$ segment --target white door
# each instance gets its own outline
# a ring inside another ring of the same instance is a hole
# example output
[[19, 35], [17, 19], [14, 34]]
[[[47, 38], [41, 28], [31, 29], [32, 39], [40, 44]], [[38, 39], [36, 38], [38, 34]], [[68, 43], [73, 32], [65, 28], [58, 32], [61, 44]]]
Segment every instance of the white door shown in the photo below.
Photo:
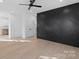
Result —
[[36, 36], [36, 16], [34, 15], [29, 15], [26, 22], [25, 23], [25, 36], [27, 37], [31, 37]]

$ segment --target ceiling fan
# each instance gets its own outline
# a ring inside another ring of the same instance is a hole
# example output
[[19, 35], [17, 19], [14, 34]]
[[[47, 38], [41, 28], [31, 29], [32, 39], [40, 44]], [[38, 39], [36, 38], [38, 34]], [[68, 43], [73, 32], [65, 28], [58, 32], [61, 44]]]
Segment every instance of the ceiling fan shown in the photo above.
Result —
[[38, 5], [34, 5], [35, 0], [30, 0], [30, 4], [18, 4], [21, 5], [29, 6], [28, 10], [29, 9], [30, 11], [31, 7], [37, 7], [41, 8], [43, 6]]

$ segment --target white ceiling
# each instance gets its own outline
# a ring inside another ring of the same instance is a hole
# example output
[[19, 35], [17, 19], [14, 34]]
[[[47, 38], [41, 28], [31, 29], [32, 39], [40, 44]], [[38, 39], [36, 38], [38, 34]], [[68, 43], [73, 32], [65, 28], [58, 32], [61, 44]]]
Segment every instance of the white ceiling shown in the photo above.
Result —
[[68, 5], [79, 2], [79, 0], [37, 0], [36, 3], [37, 4], [42, 5], [42, 8], [35, 8], [37, 9], [32, 8], [34, 12], [36, 10], [38, 11], [36, 12], [41, 12], [49, 10], [60, 7]]
[[[37, 13], [45, 11], [56, 8], [67, 5], [79, 2], [79, 0], [35, 0], [37, 1], [33, 4], [40, 5], [42, 6], [42, 8], [38, 8], [32, 7], [30, 11], [35, 12], [33, 13]], [[0, 3], [0, 11], [5, 11], [10, 12], [14, 13], [12, 12], [21, 13], [27, 11], [28, 11], [28, 6], [22, 6], [18, 4], [20, 3], [24, 3], [29, 4], [29, 0], [4, 0], [4, 2], [2, 3]], [[63, 2], [60, 2], [61, 1]]]

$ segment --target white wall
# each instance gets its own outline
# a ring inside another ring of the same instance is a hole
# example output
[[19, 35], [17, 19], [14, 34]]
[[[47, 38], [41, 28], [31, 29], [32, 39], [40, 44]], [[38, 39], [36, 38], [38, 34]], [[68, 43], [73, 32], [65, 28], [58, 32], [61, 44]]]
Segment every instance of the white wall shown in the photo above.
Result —
[[0, 26], [8, 26], [8, 20], [4, 19], [0, 19]]
[[0, 26], [8, 26], [9, 25], [8, 21], [9, 23], [9, 14], [6, 12], [0, 12]]
[[[10, 24], [11, 32], [10, 30], [11, 34], [11, 38], [16, 37], [22, 37], [22, 20], [20, 14], [12, 14], [10, 18], [11, 20], [10, 19]], [[18, 17], [18, 15], [19, 15], [19, 16]]]

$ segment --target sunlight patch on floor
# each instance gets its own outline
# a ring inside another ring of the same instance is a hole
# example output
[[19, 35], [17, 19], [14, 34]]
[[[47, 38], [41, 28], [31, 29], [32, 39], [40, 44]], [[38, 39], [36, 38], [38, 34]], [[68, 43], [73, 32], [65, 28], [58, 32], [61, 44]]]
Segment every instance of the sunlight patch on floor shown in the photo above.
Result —
[[40, 59], [59, 59], [56, 57], [52, 57], [44, 56], [40, 56]]

